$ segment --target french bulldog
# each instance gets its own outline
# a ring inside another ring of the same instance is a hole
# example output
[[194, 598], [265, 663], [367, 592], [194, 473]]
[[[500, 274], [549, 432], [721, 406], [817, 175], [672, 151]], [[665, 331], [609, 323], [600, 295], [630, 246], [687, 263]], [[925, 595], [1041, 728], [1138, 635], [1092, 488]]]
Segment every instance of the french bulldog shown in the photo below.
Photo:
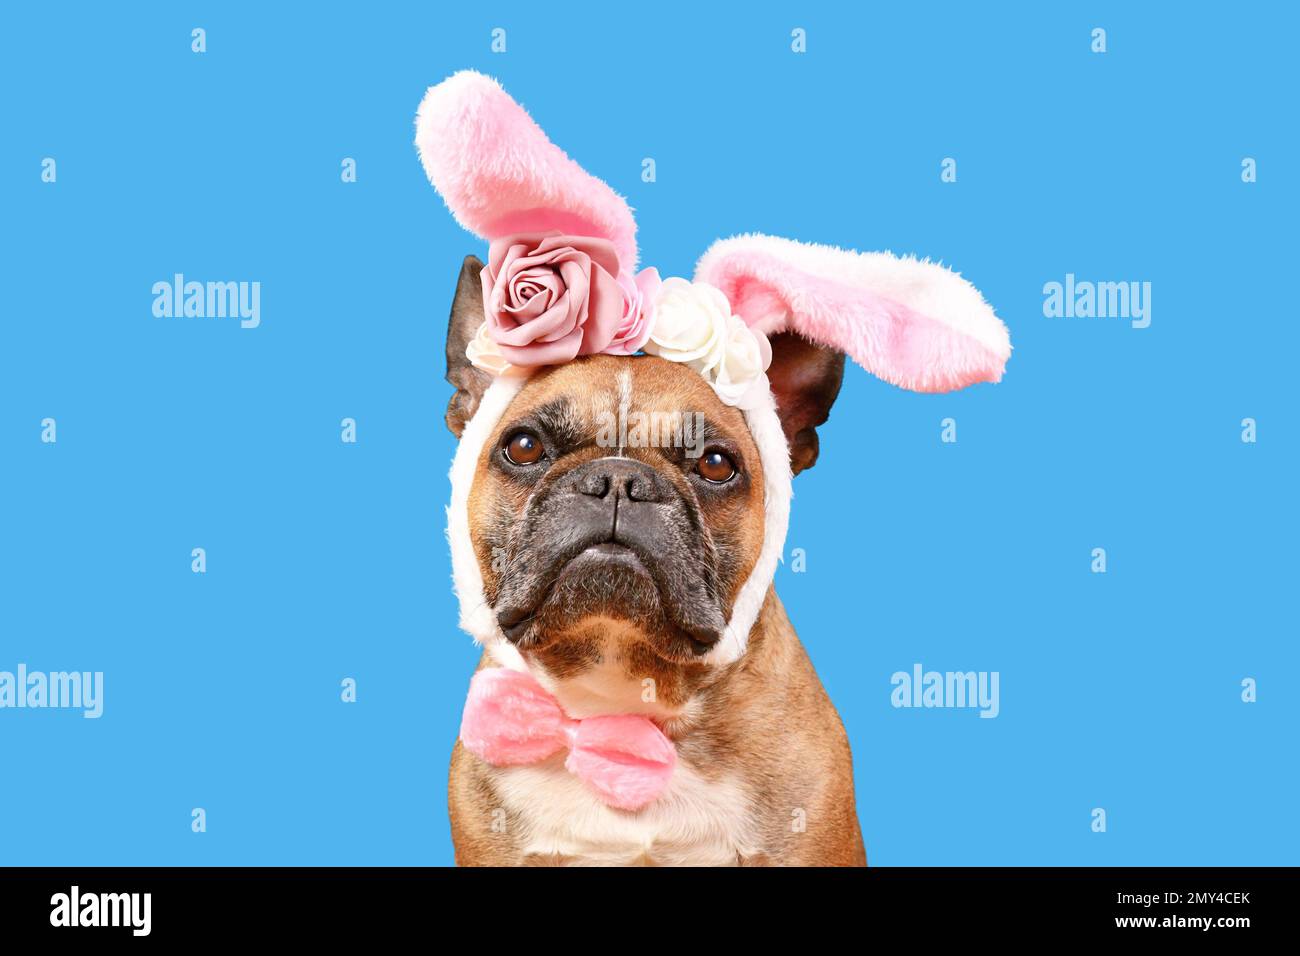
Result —
[[627, 202], [563, 153], [495, 80], [466, 70], [429, 89], [416, 116], [416, 144], [427, 175], [461, 225], [490, 244], [486, 266], [472, 255], [463, 262], [448, 326], [445, 375], [454, 388], [445, 421], [460, 441], [452, 467], [448, 531], [461, 626], [485, 649], [471, 685], [451, 763], [449, 802], [456, 861], [465, 865], [865, 865], [849, 741], [772, 584], [787, 532], [793, 477], [818, 461], [818, 434], [840, 390], [846, 355], [885, 381], [913, 391], [937, 392], [1000, 379], [1011, 350], [1009, 333], [975, 288], [957, 274], [930, 262], [751, 234], [718, 240], [700, 257], [692, 280], [637, 269], [636, 225]]
[[[512, 401], [478, 459], [469, 500], [470, 531], [487, 598], [510, 644], [485, 651], [480, 669], [522, 662], [572, 716], [633, 712], [653, 718], [677, 747], [677, 767], [665, 795], [636, 814], [606, 806], [564, 768], [562, 754], [529, 766], [492, 767], [456, 743], [451, 764], [449, 802], [456, 861], [461, 865], [866, 865], [856, 810], [851, 753], [845, 731], [774, 589], [770, 586], [742, 658], [718, 667], [705, 662], [758, 555], [764, 533], [763, 472], [756, 445], [739, 410], [722, 403], [704, 379], [684, 366], [654, 357], [583, 357], [533, 375]], [[773, 335], [769, 374], [796, 473], [818, 459], [817, 433], [840, 389], [845, 357], [792, 334]], [[471, 255], [463, 265], [449, 322], [446, 378], [456, 388], [445, 420], [459, 437], [491, 380], [466, 360], [466, 347], [483, 321], [482, 263]], [[703, 418], [703, 440], [696, 449], [662, 442], [655, 447], [610, 446], [610, 417], [634, 418]]]

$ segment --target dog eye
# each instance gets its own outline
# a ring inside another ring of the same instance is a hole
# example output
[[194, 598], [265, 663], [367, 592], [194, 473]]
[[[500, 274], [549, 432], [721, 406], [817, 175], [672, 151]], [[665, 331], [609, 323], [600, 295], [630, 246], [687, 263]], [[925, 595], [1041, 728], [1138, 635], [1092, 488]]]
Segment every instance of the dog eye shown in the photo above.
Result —
[[521, 431], [512, 435], [504, 447], [504, 453], [507, 460], [516, 465], [526, 465], [535, 463], [542, 458], [544, 451], [541, 441], [534, 435], [528, 432]]
[[737, 469], [733, 461], [722, 452], [714, 450], [707, 452], [701, 456], [697, 464], [697, 472], [706, 480], [713, 483], [726, 483], [737, 473]]

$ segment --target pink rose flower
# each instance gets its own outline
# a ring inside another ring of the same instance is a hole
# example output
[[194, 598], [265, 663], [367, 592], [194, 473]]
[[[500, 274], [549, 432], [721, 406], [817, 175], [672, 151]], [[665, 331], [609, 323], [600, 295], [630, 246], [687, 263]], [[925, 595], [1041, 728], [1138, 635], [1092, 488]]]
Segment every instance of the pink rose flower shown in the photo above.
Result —
[[549, 233], [520, 233], [491, 241], [488, 262], [481, 275], [488, 332], [509, 364], [523, 367], [564, 363], [579, 355], [603, 352], [627, 323], [628, 290], [619, 280], [619, 261], [613, 245], [605, 239]]
[[623, 291], [625, 305], [622, 319], [610, 343], [603, 351], [612, 355], [631, 355], [641, 350], [650, 337], [652, 329], [654, 302], [662, 283], [657, 269], [647, 267], [634, 277], [625, 272], [619, 272], [618, 281]]

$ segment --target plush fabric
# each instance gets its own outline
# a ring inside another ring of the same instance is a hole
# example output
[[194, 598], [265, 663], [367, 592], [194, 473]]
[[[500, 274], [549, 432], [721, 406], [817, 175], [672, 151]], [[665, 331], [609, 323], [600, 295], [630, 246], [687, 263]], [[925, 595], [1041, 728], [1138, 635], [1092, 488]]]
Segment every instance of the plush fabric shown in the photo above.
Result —
[[484, 447], [494, 436], [494, 431], [509, 404], [527, 381], [522, 377], [502, 376], [495, 379], [484, 394], [474, 415], [464, 428], [450, 469], [451, 497], [447, 510], [447, 536], [451, 551], [453, 582], [460, 610], [460, 626], [479, 643], [490, 646], [498, 643], [510, 647], [484, 594], [484, 581], [469, 527], [469, 498], [478, 461]]
[[676, 748], [648, 717], [626, 714], [588, 717], [580, 720], [567, 717], [554, 697], [526, 672], [503, 667], [480, 670], [472, 679], [459, 733], [463, 746], [493, 766], [512, 766], [538, 763], [567, 748], [566, 769], [590, 787], [605, 803], [619, 809], [635, 811], [654, 801], [667, 786], [676, 763]]
[[764, 473], [764, 536], [758, 559], [737, 595], [721, 641], [704, 656], [707, 664], [724, 665], [741, 658], [746, 650], [750, 633], [756, 623], [782, 557], [789, 521], [793, 488], [788, 444], [777, 412], [774, 398], [769, 390], [762, 400], [744, 411], [746, 423], [758, 449]]
[[416, 146], [429, 179], [461, 225], [488, 241], [515, 233], [558, 231], [567, 234], [605, 238], [613, 244], [622, 270], [632, 271], [637, 263], [636, 228], [630, 207], [607, 184], [586, 172], [553, 143], [521, 107], [493, 79], [473, 71], [461, 71], [428, 90], [420, 106], [416, 121]]
[[715, 242], [699, 261], [694, 278], [718, 287], [747, 322], [769, 334], [793, 330], [814, 342], [842, 351], [869, 371], [892, 384], [920, 392], [946, 392], [976, 383], [1000, 381], [1011, 350], [1009, 333], [977, 290], [959, 275], [937, 264], [880, 252], [863, 253], [762, 235], [745, 235]]

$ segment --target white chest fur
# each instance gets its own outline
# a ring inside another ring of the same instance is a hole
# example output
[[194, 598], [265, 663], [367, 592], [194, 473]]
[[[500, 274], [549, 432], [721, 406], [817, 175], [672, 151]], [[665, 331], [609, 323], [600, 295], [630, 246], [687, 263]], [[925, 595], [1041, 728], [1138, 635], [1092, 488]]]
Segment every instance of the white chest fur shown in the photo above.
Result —
[[738, 784], [727, 780], [706, 780], [680, 761], [667, 790], [655, 803], [635, 813], [616, 810], [601, 802], [583, 783], [564, 769], [562, 755], [541, 764], [494, 770], [495, 789], [522, 830], [515, 838], [526, 854], [573, 858], [577, 862], [598, 865], [625, 865], [646, 862], [661, 865], [735, 866], [741, 857], [754, 855], [749, 802]]
[[[728, 778], [707, 779], [679, 760], [667, 789], [654, 803], [635, 813], [610, 808], [564, 767], [564, 753], [541, 763], [492, 770], [495, 788], [522, 833], [516, 834], [516, 842], [528, 855], [563, 857], [594, 865], [640, 864], [721, 866], [738, 864], [739, 859], [756, 853], [750, 802], [742, 786]], [[557, 684], [541, 673], [535, 674], [574, 716], [613, 712], [665, 714], [662, 708], [641, 698], [641, 685], [623, 679], [611, 646], [604, 666], [595, 668], [576, 681]], [[500, 664], [524, 670], [523, 660], [512, 646], [497, 644], [491, 652]]]

